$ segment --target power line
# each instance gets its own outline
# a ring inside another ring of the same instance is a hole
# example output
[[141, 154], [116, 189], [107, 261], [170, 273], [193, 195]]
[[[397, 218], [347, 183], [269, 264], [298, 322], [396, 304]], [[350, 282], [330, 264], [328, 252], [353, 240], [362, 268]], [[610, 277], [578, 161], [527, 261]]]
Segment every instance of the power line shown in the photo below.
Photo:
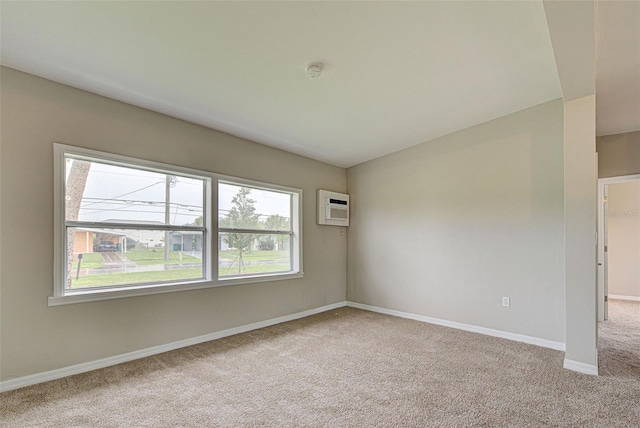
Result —
[[[128, 174], [124, 173], [92, 169], [91, 174], [97, 173], [102, 174], [109, 174], [118, 176], [122, 176], [135, 177], [145, 179], [156, 179], [158, 175], [168, 175], [158, 172], [150, 172], [151, 175]], [[203, 187], [204, 180], [199, 178], [187, 177], [182, 176], [173, 174], [169, 174], [181, 179], [180, 183], [189, 185], [194, 186]]]
[[[116, 211], [122, 208], [132, 207], [136, 207], [141, 209], [145, 208], [152, 209], [164, 208], [164, 206], [159, 205], [155, 205], [137, 204], [132, 203], [128, 204], [120, 204], [116, 206], [102, 207], [93, 206], [88, 208], [82, 207], [79, 209], [84, 211], [88, 210], [92, 210], [89, 212]], [[184, 211], [195, 212], [204, 212], [203, 208], [183, 207], [185, 206], [175, 205], [175, 209]]]
[[[160, 205], [165, 206], [166, 202], [162, 201], [144, 200], [117, 199], [113, 198], [105, 198], [87, 197], [83, 197], [83, 201], [87, 200], [98, 201], [96, 202], [92, 202], [81, 206], [85, 207], [99, 203], [102, 204], [117, 204], [121, 202], [124, 203], [137, 203], [151, 205]], [[176, 205], [186, 207], [193, 207], [202, 209], [204, 207], [201, 205], [188, 204], [177, 202], [169, 202], [170, 205]]]
[[[110, 198], [112, 200], [134, 193], [141, 191], [154, 186], [161, 183], [164, 183], [164, 179], [163, 181], [159, 181], [150, 185], [146, 186], [136, 190], [129, 192]], [[97, 204], [101, 202], [94, 202], [86, 206]]]
[[[89, 215], [98, 214], [102, 212], [127, 212], [143, 214], [149, 214], [153, 215], [158, 214], [164, 214], [164, 211], [143, 211], [139, 210], [122, 208], [122, 209], [105, 210], [101, 211], [86, 213], [81, 213], [84, 215]], [[177, 214], [180, 216], [198, 217], [203, 214], [197, 213], [194, 214], [190, 213], [181, 212]], [[81, 221], [87, 221], [86, 219]]]
[[[128, 206], [126, 207], [120, 208], [100, 209], [82, 213], [83, 216], [91, 215], [100, 213], [109, 212], [131, 212], [151, 214], [164, 214], [164, 210], [162, 211], [154, 210], [156, 211], [128, 209], [134, 206]], [[202, 211], [192, 210], [184, 210], [180, 212], [179, 211], [178, 215], [185, 216], [198, 216], [202, 215]], [[195, 213], [197, 214], [190, 214]]]
[[[105, 171], [93, 169], [92, 168], [91, 173], [93, 173], [108, 174], [120, 176], [125, 176], [142, 178], [147, 179], [156, 179], [158, 178], [150, 175], [129, 174], [110, 171]], [[160, 175], [160, 173], [154, 173], [155, 176]]]

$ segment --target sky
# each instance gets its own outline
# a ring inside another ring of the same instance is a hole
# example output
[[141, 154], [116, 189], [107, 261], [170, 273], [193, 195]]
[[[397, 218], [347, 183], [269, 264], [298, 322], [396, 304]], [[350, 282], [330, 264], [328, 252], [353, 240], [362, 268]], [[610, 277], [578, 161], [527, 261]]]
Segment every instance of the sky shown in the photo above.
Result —
[[[95, 222], [110, 220], [135, 222], [140, 221], [165, 223], [166, 205], [165, 196], [167, 184], [166, 174], [92, 162], [84, 193], [78, 220]], [[174, 225], [183, 225], [192, 223], [203, 213], [204, 180], [174, 174], [170, 186], [170, 223]], [[261, 221], [270, 215], [278, 214], [288, 218], [290, 210], [289, 201], [289, 194], [252, 188], [250, 197], [255, 200], [256, 211], [261, 215]], [[232, 199], [241, 187], [221, 182], [219, 189], [219, 202], [220, 216], [224, 216], [232, 206]], [[66, 158], [66, 174], [68, 178], [73, 159]]]

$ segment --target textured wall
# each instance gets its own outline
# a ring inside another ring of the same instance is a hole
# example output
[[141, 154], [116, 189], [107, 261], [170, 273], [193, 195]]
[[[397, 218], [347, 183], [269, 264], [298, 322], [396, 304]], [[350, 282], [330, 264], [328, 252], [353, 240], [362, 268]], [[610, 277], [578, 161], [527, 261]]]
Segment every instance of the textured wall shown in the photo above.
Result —
[[[316, 189], [323, 188], [341, 192], [347, 191], [345, 170], [248, 141], [12, 70], [3, 68], [1, 76], [2, 108], [1, 151], [1, 281], [2, 287], [0, 344], [1, 379], [5, 380], [125, 353], [342, 301], [345, 297], [346, 257], [346, 238], [340, 236], [338, 228], [316, 226], [315, 221]], [[47, 298], [52, 295], [53, 261], [53, 142], [57, 142], [299, 188], [303, 188], [304, 278], [275, 282], [231, 286], [54, 307], [48, 307]]]
[[[563, 102], [557, 100], [458, 132], [348, 169], [348, 185], [352, 200], [352, 218], [349, 230], [347, 298], [356, 302], [561, 342], [565, 341], [563, 198]], [[502, 296], [511, 296], [511, 308], [501, 307]]]
[[640, 174], [640, 131], [614, 135], [597, 137], [598, 167], [599, 167], [598, 174], [599, 178], [611, 177], [629, 175]]
[[564, 172], [565, 216], [565, 280], [567, 309], [566, 326], [566, 360], [588, 365], [592, 369], [597, 370], [596, 257], [596, 185], [597, 181], [595, 147], [595, 96], [592, 95], [565, 103], [564, 108], [564, 144], [565, 168]]
[[608, 185], [608, 279], [609, 295], [616, 295], [640, 298], [640, 181], [612, 184]]

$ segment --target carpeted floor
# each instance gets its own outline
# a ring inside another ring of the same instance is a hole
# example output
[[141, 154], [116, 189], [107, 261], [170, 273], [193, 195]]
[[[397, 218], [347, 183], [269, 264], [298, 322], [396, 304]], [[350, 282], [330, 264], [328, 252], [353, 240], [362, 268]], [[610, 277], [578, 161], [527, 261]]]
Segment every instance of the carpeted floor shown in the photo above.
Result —
[[115, 366], [1, 394], [0, 425], [4, 427], [238, 427], [256, 426], [291, 427], [297, 426], [408, 427], [532, 427], [549, 426], [592, 427], [640, 427], [640, 303], [611, 302], [611, 320], [601, 327], [601, 377], [589, 376], [562, 369], [564, 353], [520, 343], [349, 308], [326, 312], [315, 316]]
[[[609, 320], [599, 323], [599, 372], [602, 376], [623, 378], [627, 377], [634, 378], [640, 383], [640, 302], [617, 300], [611, 300], [609, 304]], [[640, 421], [637, 426], [640, 427]]]

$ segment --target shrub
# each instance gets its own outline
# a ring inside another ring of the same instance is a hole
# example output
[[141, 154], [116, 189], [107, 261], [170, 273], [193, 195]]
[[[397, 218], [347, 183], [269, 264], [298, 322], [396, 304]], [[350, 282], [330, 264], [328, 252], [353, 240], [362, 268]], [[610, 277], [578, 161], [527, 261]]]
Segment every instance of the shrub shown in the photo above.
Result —
[[272, 239], [268, 238], [267, 239], [261, 240], [258, 243], [258, 249], [264, 251], [273, 251], [275, 248], [275, 243]]

